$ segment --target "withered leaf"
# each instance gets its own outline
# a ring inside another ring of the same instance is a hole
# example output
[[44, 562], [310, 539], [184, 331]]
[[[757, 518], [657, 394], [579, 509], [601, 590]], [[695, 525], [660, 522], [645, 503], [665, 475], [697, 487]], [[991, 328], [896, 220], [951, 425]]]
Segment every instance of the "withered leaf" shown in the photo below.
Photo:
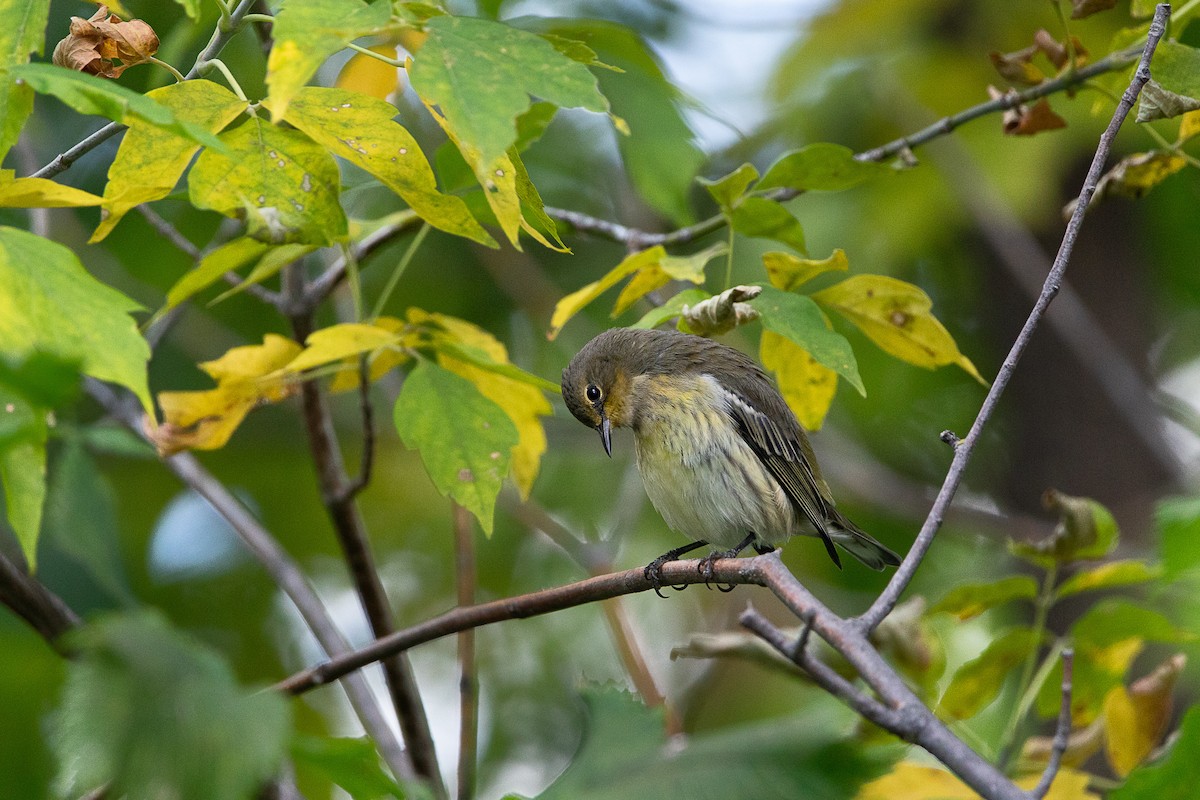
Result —
[[56, 45], [53, 55], [53, 63], [66, 68], [108, 78], [116, 78], [127, 68], [146, 62], [156, 53], [159, 45], [158, 37], [150, 25], [140, 20], [123, 21], [115, 15], [109, 15], [107, 6], [100, 6], [96, 13], [87, 20], [72, 16], [69, 34]]

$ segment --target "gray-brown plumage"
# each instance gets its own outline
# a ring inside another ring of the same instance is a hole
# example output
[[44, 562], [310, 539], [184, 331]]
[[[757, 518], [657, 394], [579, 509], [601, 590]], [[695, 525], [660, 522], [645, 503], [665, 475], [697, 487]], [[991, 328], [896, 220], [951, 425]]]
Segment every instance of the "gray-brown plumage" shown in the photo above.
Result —
[[[607, 451], [611, 451], [611, 427], [630, 427], [635, 433], [638, 464], [650, 499], [671, 528], [726, 550], [709, 557], [733, 555], [749, 544], [764, 552], [798, 534], [820, 536], [832, 560], [841, 566], [835, 543], [875, 570], [900, 563], [897, 555], [862, 531], [837, 510], [804, 431], [765, 372], [748, 356], [711, 340], [671, 331], [616, 329], [604, 332], [583, 347], [563, 373], [563, 396], [570, 411], [583, 423], [598, 430]], [[654, 567], [698, 545], [691, 545], [666, 554]]]

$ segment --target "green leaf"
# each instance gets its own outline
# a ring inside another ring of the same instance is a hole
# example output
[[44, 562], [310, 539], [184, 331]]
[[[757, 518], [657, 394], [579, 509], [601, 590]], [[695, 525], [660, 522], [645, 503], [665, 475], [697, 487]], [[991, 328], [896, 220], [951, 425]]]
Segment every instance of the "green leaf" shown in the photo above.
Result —
[[228, 664], [221, 656], [169, 627], [160, 614], [144, 613], [102, 618], [71, 636], [79, 657], [69, 663], [61, 708], [55, 716], [50, 738], [59, 761], [58, 791], [76, 796], [107, 784], [113, 796], [177, 798], [181, 800], [242, 800], [253, 795], [280, 767], [289, 733], [289, 707], [279, 693], [246, 690], [238, 685]]
[[197, 267], [184, 274], [168, 291], [164, 307], [155, 314], [155, 319], [189, 299], [196, 294], [219, 280], [227, 272], [232, 272], [259, 258], [271, 247], [267, 244], [248, 237], [239, 237], [221, 245], [204, 256]]
[[[132, 606], [136, 602], [119, 554], [121, 550], [114, 492], [95, 461], [86, 451], [83, 437], [68, 440], [53, 463], [45, 509], [43, 535], [44, 546], [48, 546], [67, 557], [115, 603]], [[72, 579], [72, 584], [79, 583], [77, 573]]]
[[1200, 496], [1194, 497], [1181, 496], [1168, 498], [1159, 501], [1155, 514], [1165, 575], [1168, 580], [1172, 580], [1200, 565]]
[[7, 73], [7, 68], [28, 62], [31, 53], [41, 53], [50, 5], [45, 2], [17, 2], [5, 4], [5, 22], [0, 28], [0, 163], [17, 140], [33, 108], [33, 92], [28, 85], [12, 80]]
[[937, 710], [939, 714], [954, 719], [965, 719], [973, 716], [994, 700], [998, 695], [1008, 674], [1027, 659], [1041, 643], [1042, 637], [1030, 628], [1021, 627], [1011, 629], [992, 641], [980, 656], [966, 663], [956, 672], [942, 697]]
[[339, 201], [340, 178], [336, 162], [324, 149], [299, 131], [278, 128], [256, 117], [219, 137], [226, 146], [226, 155], [209, 149], [202, 152], [189, 176], [189, 195], [194, 205], [215, 210], [227, 216], [245, 218], [250, 237], [273, 244], [296, 243], [327, 245], [346, 236], [347, 222]]
[[326, 60], [357, 38], [381, 31], [389, 24], [391, 5], [387, 0], [378, 0], [369, 4], [360, 0], [285, 0], [275, 17], [272, 29], [273, 45], [268, 59], [266, 82], [269, 90], [272, 121], [277, 122], [285, 117], [290, 101]]
[[922, 289], [910, 283], [883, 275], [855, 275], [812, 295], [815, 301], [836, 311], [857, 327], [885, 352], [910, 364], [929, 369], [955, 363], [982, 384], [986, 383], [971, 361], [960, 352], [952, 336], [932, 313], [932, 301]]
[[639, 320], [628, 327], [643, 329], [655, 328], [673, 318], [681, 316], [684, 306], [693, 305], [710, 297], [710, 293], [698, 288], [689, 288], [682, 291], [673, 296], [661, 305], [649, 311]]
[[1100, 503], [1090, 498], [1069, 496], [1050, 488], [1043, 496], [1043, 505], [1059, 513], [1059, 521], [1052, 535], [1043, 540], [1031, 543], [1012, 543], [1009, 548], [1013, 554], [1044, 567], [1056, 562], [1060, 563], [1083, 559], [1096, 559], [1106, 557], [1116, 546], [1119, 534], [1116, 523], [1110, 512]]
[[[64, 359], [46, 352], [34, 351], [28, 357], [12, 363], [0, 356], [0, 386], [6, 387], [34, 407], [45, 409], [59, 408], [73, 402], [79, 394], [80, 375], [77, 363], [71, 359]], [[0, 446], [5, 440], [0, 434]]]
[[744, 197], [751, 184], [760, 176], [757, 170], [752, 164], [746, 163], [721, 178], [711, 180], [700, 177], [697, 180], [726, 212], [735, 207]]
[[5, 410], [0, 433], [9, 442], [0, 446], [0, 481], [4, 489], [5, 506], [8, 524], [15, 535], [31, 571], [36, 570], [38, 538], [40, 533], [46, 490], [46, 429], [43, 412], [38, 412], [12, 392], [0, 386], [0, 409]]
[[1162, 576], [1163, 570], [1160, 566], [1148, 564], [1138, 560], [1123, 560], [1105, 564], [1078, 572], [1056, 589], [1056, 598], [1061, 599], [1081, 592], [1112, 588], [1148, 582]]
[[755, 188], [756, 192], [784, 186], [797, 191], [839, 191], [848, 189], [875, 178], [890, 171], [886, 165], [855, 160], [853, 151], [841, 145], [826, 143], [815, 143], [785, 154], [769, 167]]
[[521, 229], [545, 247], [564, 253], [571, 253], [570, 249], [565, 246], [558, 234], [556, 222], [544, 211], [544, 203], [536, 187], [533, 183], [515, 146], [509, 152], [508, 156], [515, 173], [515, 186], [521, 209]]
[[1171, 40], [1161, 42], [1155, 52], [1151, 66], [1152, 78], [1140, 93], [1137, 123], [1175, 116], [1200, 108], [1200, 50]]
[[119, 123], [129, 125], [139, 121], [155, 126], [202, 145], [223, 149], [220, 141], [205, 129], [185, 119], [181, 119], [167, 107], [146, 95], [139, 94], [110, 80], [44, 63], [30, 63], [12, 67], [8, 70], [12, 76], [21, 80], [40, 93], [53, 95], [81, 114], [102, 116]]
[[393, 120], [398, 112], [394, 105], [364, 94], [338, 89], [309, 87], [300, 90], [291, 101], [283, 118], [331, 152], [377, 177], [383, 184], [396, 193], [423, 219], [438, 229], [496, 248], [496, 242], [477, 222], [460, 197], [439, 193], [435, 176], [417, 142], [407, 130]]
[[731, 226], [738, 232], [748, 236], [766, 238], [786, 244], [803, 254], [807, 252], [803, 230], [799, 221], [781, 203], [761, 197], [750, 196], [744, 198], [728, 215]]
[[427, 471], [437, 488], [474, 514], [487, 535], [492, 531], [495, 500], [510, 464], [512, 448], [518, 444], [518, 431], [504, 410], [487, 398], [469, 381], [423, 359], [408, 375], [394, 407], [394, 421], [398, 432], [405, 445], [420, 452]]
[[250, 286], [258, 284], [273, 276], [292, 263], [302, 258], [309, 253], [317, 249], [315, 245], [303, 244], [287, 244], [269, 248], [250, 272], [242, 281], [214, 298], [208, 305], [212, 306], [242, 292]]
[[488, 167], [504, 156], [516, 139], [515, 118], [531, 105], [530, 95], [563, 107], [582, 107], [595, 112], [608, 112], [609, 104], [598, 89], [596, 79], [585, 66], [559, 53], [554, 46], [540, 36], [495, 22], [474, 18], [444, 16], [431, 19], [427, 25], [428, 36], [409, 71], [412, 86], [425, 102], [438, 106], [448, 125], [462, 142], [478, 153], [478, 162]]
[[1038, 595], [1038, 585], [1030, 576], [1012, 576], [988, 583], [971, 583], [958, 586], [951, 590], [928, 609], [927, 614], [948, 613], [963, 621], [971, 619], [994, 607], [1016, 600], [1032, 600]]
[[342, 738], [320, 737], [297, 734], [290, 745], [290, 755], [297, 765], [311, 768], [323, 774], [355, 800], [378, 800], [382, 798], [405, 798], [405, 793], [381, 766], [375, 746], [369, 738]]
[[565, 23], [555, 22], [554, 32], [584, 41], [606, 61], [625, 70], [621, 75], [604, 69], [597, 74], [602, 93], [609, 99], [613, 112], [628, 122], [629, 134], [616, 137], [616, 143], [627, 173], [637, 192], [651, 207], [681, 226], [694, 220], [689, 197], [697, 172], [706, 160], [680, 110], [683, 101], [678, 90], [665, 76], [655, 54], [642, 37], [625, 26], [598, 20], [571, 20]]
[[188, 17], [194, 22], [198, 22], [200, 18], [201, 8], [201, 0], [175, 0], [175, 2], [183, 7]]
[[1124, 783], [1109, 794], [1109, 800], [1189, 800], [1194, 797], [1197, 784], [1200, 780], [1200, 759], [1195, 758], [1200, 749], [1200, 707], [1194, 706], [1185, 713], [1179, 727], [1178, 734], [1165, 757], [1157, 761], [1135, 769]]
[[149, 414], [153, 411], [147, 383], [146, 364], [151, 352], [128, 313], [142, 308], [126, 296], [91, 277], [70, 249], [27, 232], [0, 226], [0, 304], [0, 352], [22, 356], [38, 349], [78, 363], [83, 374], [122, 385], [133, 391]]
[[843, 336], [829, 329], [822, 313], [813, 300], [808, 297], [782, 291], [770, 286], [764, 286], [761, 295], [750, 303], [759, 313], [764, 327], [791, 340], [809, 353], [821, 364], [842, 376], [864, 396], [865, 391], [850, 344]]
[[1177, 627], [1161, 613], [1145, 608], [1125, 599], [1111, 598], [1099, 602], [1086, 611], [1072, 627], [1071, 634], [1077, 646], [1083, 648], [1103, 648], [1136, 637], [1146, 641], [1165, 643], [1178, 643], [1190, 639], [1189, 635]]
[[853, 795], [860, 784], [878, 775], [896, 755], [894, 750], [871, 748], [840, 739], [842, 725], [831, 714], [812, 710], [806, 718], [778, 718], [760, 724], [689, 736], [685, 746], [664, 755], [665, 739], [660, 711], [649, 710], [625, 691], [588, 687], [582, 695], [587, 708], [587, 723], [580, 748], [564, 773], [539, 796], [539, 800], [626, 800], [630, 798], [778, 798], [793, 797], [808, 800], [844, 800]]
[[[166, 197], [173, 189], [199, 147], [189, 138], [139, 119], [132, 119], [109, 170], [100, 223], [88, 242], [95, 243], [105, 238], [127, 212], [140, 204]], [[146, 96], [166, 107], [179, 118], [215, 135], [248, 108], [247, 104], [227, 89], [211, 81], [198, 79], [177, 83], [148, 92]]]

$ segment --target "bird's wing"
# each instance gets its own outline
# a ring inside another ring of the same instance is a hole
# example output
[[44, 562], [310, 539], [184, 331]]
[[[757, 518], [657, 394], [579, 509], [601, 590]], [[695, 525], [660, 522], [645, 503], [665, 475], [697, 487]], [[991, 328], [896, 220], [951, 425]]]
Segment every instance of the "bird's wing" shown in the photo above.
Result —
[[[797, 423], [795, 430], [783, 430], [765, 413], [736, 391], [723, 387], [728, 403], [728, 410], [742, 438], [781, 486], [803, 516], [811, 522], [824, 543], [831, 558], [840, 568], [841, 563], [827, 528], [833, 506], [827, 496], [824, 481], [815, 471], [815, 458]], [[780, 397], [779, 404], [788, 421], [794, 419]]]

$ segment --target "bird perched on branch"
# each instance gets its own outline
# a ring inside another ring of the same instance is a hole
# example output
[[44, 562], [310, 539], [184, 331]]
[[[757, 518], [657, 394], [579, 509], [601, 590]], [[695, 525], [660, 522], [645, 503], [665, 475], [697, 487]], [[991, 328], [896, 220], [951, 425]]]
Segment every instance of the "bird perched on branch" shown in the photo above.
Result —
[[711, 580], [716, 559], [735, 556], [749, 546], [765, 554], [795, 535], [820, 536], [833, 563], [842, 566], [835, 544], [875, 570], [900, 564], [898, 555], [857, 527], [837, 510], [805, 433], [777, 389], [759, 365], [742, 353], [708, 339], [673, 331], [613, 329], [600, 334], [582, 348], [562, 374], [562, 394], [573, 416], [599, 432], [605, 451], [611, 456], [611, 428], [628, 427], [634, 430], [637, 461], [647, 494], [670, 528], [698, 540], [663, 554], [646, 567], [645, 575], [660, 590], [662, 565], [706, 544], [718, 548], [699, 562], [700, 573]]

